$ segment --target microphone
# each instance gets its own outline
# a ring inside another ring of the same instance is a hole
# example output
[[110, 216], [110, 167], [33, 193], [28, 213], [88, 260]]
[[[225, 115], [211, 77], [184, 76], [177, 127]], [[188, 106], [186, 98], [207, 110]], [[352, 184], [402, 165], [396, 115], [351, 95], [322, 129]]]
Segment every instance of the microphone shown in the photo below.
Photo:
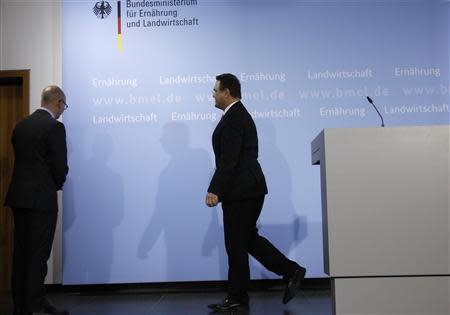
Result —
[[384, 121], [382, 116], [377, 108], [373, 102], [373, 100], [368, 96], [367, 95], [367, 99], [370, 104], [374, 107], [381, 119], [381, 127], [382, 127], [386, 126], [384, 125]]

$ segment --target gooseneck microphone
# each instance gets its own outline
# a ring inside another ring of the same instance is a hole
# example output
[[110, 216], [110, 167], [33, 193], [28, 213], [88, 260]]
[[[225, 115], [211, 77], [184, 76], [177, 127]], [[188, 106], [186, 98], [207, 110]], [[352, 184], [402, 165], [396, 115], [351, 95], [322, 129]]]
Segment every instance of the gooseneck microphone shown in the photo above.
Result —
[[382, 116], [377, 108], [373, 102], [373, 100], [368, 96], [367, 95], [367, 99], [370, 104], [374, 107], [381, 119], [381, 127], [382, 127], [386, 126], [384, 125], [384, 121]]

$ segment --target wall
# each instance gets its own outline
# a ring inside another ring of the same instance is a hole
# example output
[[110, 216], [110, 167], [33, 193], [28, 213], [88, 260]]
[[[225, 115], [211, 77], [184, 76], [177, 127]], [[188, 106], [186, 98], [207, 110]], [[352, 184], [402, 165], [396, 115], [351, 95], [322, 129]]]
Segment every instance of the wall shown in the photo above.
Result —
[[[34, 111], [39, 105], [40, 92], [46, 85], [53, 84], [61, 85], [62, 78], [61, 27], [61, 9], [59, 0], [0, 0], [0, 70], [31, 69], [30, 100], [30, 112]], [[61, 225], [59, 222], [55, 242], [55, 247], [49, 263], [49, 272], [46, 283], [61, 283], [62, 266], [61, 261], [62, 252], [61, 245]], [[436, 23], [437, 32], [433, 35], [439, 37], [443, 35], [448, 37], [448, 16], [450, 8], [433, 12], [439, 17]], [[435, 49], [438, 59], [441, 55], [448, 54], [448, 46], [443, 49]], [[437, 0], [439, 4], [448, 5], [448, 1]], [[69, 98], [67, 103], [71, 104]]]

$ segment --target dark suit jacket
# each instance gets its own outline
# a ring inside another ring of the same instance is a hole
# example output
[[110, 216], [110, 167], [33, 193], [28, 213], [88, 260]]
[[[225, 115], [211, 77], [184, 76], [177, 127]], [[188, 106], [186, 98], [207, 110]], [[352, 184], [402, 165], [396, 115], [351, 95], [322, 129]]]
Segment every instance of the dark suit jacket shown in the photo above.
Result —
[[265, 178], [257, 158], [258, 158], [258, 141], [256, 128], [253, 119], [241, 102], [239, 101], [230, 108], [218, 124], [213, 133], [212, 143], [215, 156], [216, 169], [207, 191], [218, 195], [220, 201], [232, 201], [250, 199], [262, 196], [268, 193]]
[[67, 158], [66, 137], [65, 128], [63, 124], [52, 117], [49, 113], [44, 110], [36, 110], [35, 112], [18, 123], [13, 130], [12, 141], [15, 157], [13, 175], [5, 201], [5, 206], [13, 208], [21, 208], [47, 210], [53, 210], [57, 211], [57, 190], [61, 190], [66, 178], [68, 171]]

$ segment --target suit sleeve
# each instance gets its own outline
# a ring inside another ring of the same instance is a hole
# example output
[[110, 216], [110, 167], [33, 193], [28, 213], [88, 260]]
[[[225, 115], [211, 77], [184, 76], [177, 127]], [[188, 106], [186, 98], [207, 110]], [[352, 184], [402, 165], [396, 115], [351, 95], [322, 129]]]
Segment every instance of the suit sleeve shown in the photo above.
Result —
[[220, 140], [221, 144], [221, 152], [216, 165], [216, 169], [208, 189], [208, 192], [218, 195], [220, 200], [224, 193], [228, 192], [231, 188], [232, 182], [236, 174], [236, 168], [238, 164], [242, 149], [243, 135], [242, 129], [235, 125], [230, 124], [223, 127]]
[[50, 130], [48, 139], [48, 143], [50, 163], [50, 169], [54, 180], [56, 185], [57, 190], [61, 190], [66, 179], [66, 176], [68, 172], [67, 156], [66, 135], [64, 124], [57, 122], [54, 127]]

